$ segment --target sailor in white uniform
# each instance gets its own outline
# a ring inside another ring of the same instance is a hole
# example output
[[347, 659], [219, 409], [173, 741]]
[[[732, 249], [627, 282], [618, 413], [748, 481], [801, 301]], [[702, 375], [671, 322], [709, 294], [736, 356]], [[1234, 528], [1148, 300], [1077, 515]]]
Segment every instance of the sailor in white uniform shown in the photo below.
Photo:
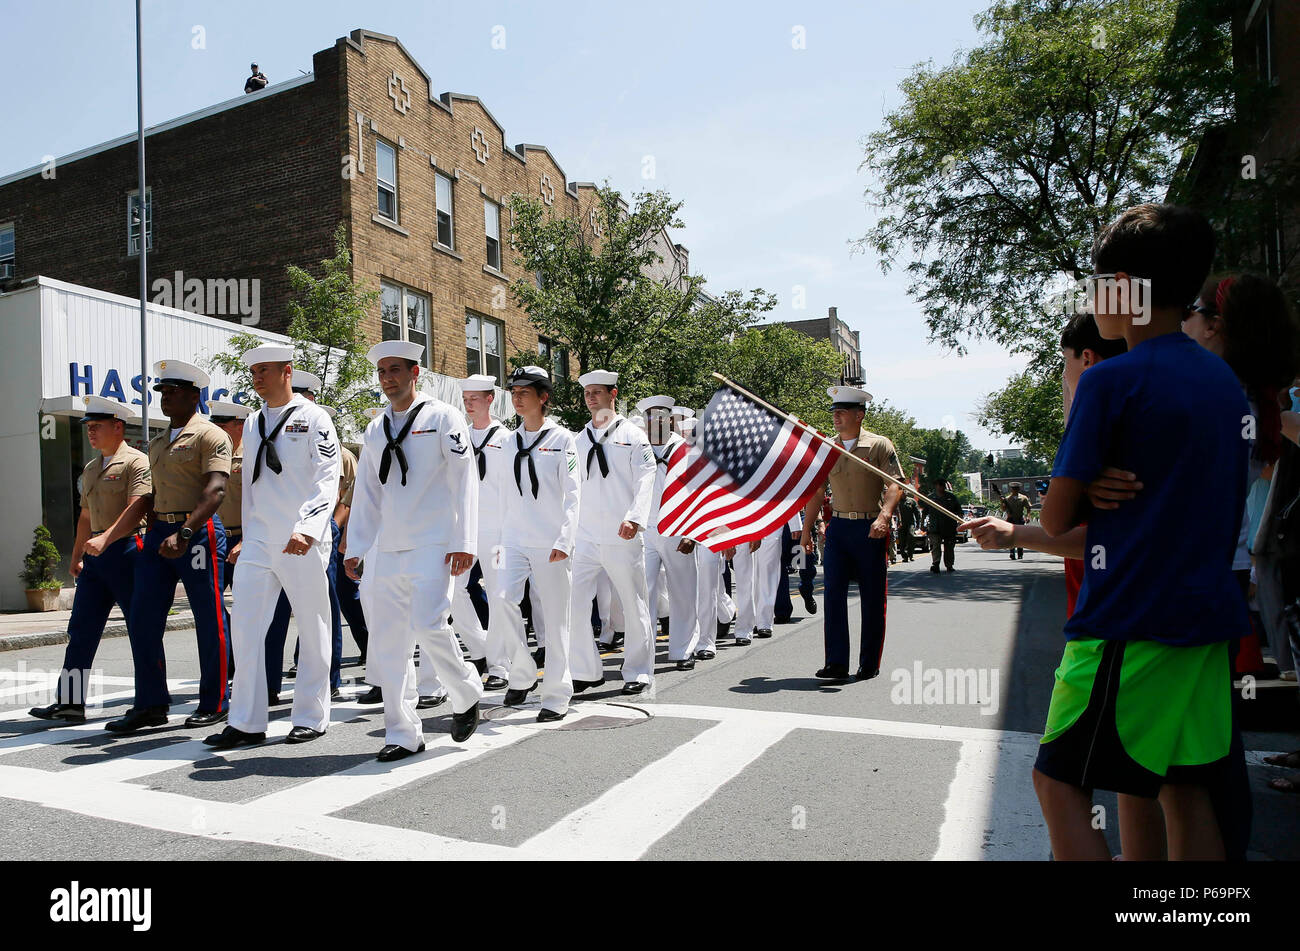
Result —
[[[573, 557], [572, 580], [573, 591], [572, 612], [576, 630], [585, 632], [586, 626], [577, 620], [590, 618], [593, 594], [602, 571], [607, 577], [622, 609], [624, 632], [623, 694], [639, 694], [654, 684], [654, 628], [650, 614], [645, 569], [645, 546], [641, 532], [647, 526], [656, 469], [647, 436], [614, 410], [618, 373], [596, 369], [578, 377], [592, 421], [577, 435], [578, 469], [583, 479], [577, 543]], [[570, 662], [575, 693], [604, 683], [603, 670], [594, 640], [587, 636], [574, 636]]]
[[[507, 382], [515, 410], [523, 421], [508, 444], [512, 470], [505, 492], [506, 502], [502, 531], [503, 556], [496, 590], [491, 593], [489, 611], [501, 613], [510, 655], [509, 687], [502, 703], [508, 706], [520, 705], [537, 685], [537, 666], [528, 650], [520, 603], [529, 576], [535, 618], [544, 617], [546, 644], [545, 671], [538, 722], [550, 722], [565, 717], [574, 688], [569, 669], [571, 558], [576, 541], [581, 483], [578, 458], [573, 434], [545, 415], [552, 391], [549, 375], [541, 366], [517, 367]], [[585, 619], [579, 628], [589, 643]]]
[[683, 437], [672, 431], [670, 414], [673, 406], [672, 397], [659, 394], [640, 401], [636, 408], [645, 414], [646, 429], [656, 463], [653, 497], [646, 532], [646, 573], [651, 605], [658, 605], [658, 594], [665, 586], [668, 591], [669, 660], [675, 662], [678, 670], [693, 669], [700, 630], [697, 606], [697, 578], [696, 543], [689, 538], [659, 535], [657, 525], [670, 457], [686, 443]]
[[463, 413], [443, 401], [416, 394], [422, 345], [393, 340], [374, 345], [366, 356], [376, 365], [378, 381], [390, 406], [366, 427], [355, 487], [345, 570], [357, 580], [358, 553], [367, 554], [368, 617], [372, 626], [367, 678], [382, 688], [387, 742], [377, 757], [382, 761], [398, 760], [422, 751], [425, 747], [411, 660], [417, 640], [421, 648], [421, 667], [429, 663], [451, 698], [453, 742], [465, 742], [478, 726], [482, 681], [476, 669], [464, 660], [449, 623], [453, 585], [473, 564], [477, 545], [478, 479]]
[[[468, 420], [476, 474], [479, 481], [478, 562], [482, 571], [484, 590], [490, 594], [499, 587], [498, 575], [502, 559], [501, 532], [506, 488], [515, 488], [507, 473], [513, 460], [509, 445], [515, 435], [507, 426], [491, 416], [490, 411], [496, 391], [495, 378], [484, 374], [476, 374], [460, 381], [463, 403]], [[487, 630], [483, 633], [466, 585], [457, 582], [451, 609], [454, 626], [473, 656], [475, 650], [470, 641], [483, 636], [487, 679], [484, 685], [486, 690], [499, 690], [508, 687], [509, 655], [501, 612], [493, 610], [490, 603]]]
[[217, 749], [264, 742], [268, 718], [265, 638], [283, 589], [299, 622], [299, 665], [287, 743], [306, 743], [323, 735], [330, 721], [331, 614], [326, 570], [332, 549], [330, 522], [337, 497], [341, 466], [340, 445], [330, 416], [308, 399], [291, 391], [293, 348], [265, 344], [247, 351], [242, 359], [252, 372], [253, 386], [266, 405], [245, 419], [242, 443], [246, 451], [241, 510], [243, 532], [231, 624], [236, 674], [227, 728], [204, 741]]

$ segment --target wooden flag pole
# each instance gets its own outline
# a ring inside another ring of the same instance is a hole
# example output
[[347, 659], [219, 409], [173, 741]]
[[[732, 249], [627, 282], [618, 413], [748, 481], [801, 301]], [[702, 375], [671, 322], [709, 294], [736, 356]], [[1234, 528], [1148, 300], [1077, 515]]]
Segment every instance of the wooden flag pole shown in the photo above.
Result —
[[712, 376], [727, 386], [781, 418], [808, 432], [816, 439], [830, 446], [837, 452], [924, 501], [932, 508], [943, 513], [960, 525], [966, 520], [930, 499], [918, 490], [876, 467], [870, 463], [848, 451], [801, 421], [787, 414], [751, 393], [721, 374], [713, 371]]

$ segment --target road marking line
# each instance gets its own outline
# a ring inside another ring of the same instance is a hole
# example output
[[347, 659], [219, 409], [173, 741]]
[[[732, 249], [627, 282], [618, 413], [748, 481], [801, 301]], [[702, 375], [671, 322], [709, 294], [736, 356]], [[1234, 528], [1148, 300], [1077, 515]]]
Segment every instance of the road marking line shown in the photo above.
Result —
[[962, 742], [958, 761], [944, 804], [944, 820], [939, 831], [939, 843], [932, 860], [1017, 860], [1046, 861], [1050, 856], [1050, 845], [1045, 824], [1029, 776], [1038, 750], [1019, 740], [993, 742], [971, 740]]
[[248, 801], [249, 805], [291, 811], [300, 815], [325, 816], [359, 804], [373, 797], [471, 762], [486, 753], [502, 749], [542, 732], [521, 727], [500, 730], [489, 721], [483, 721], [474, 735], [464, 744], [454, 743], [447, 734], [426, 741], [426, 752], [394, 765], [370, 761], [328, 776], [321, 777]]
[[680, 746], [524, 843], [520, 849], [554, 858], [565, 857], [587, 860], [636, 860], [761, 755], [791, 731], [784, 723], [723, 722]]
[[236, 804], [196, 799], [126, 783], [91, 781], [74, 784], [62, 782], [59, 775], [36, 769], [0, 765], [0, 797], [15, 799], [96, 818], [224, 842], [239, 841], [297, 850], [344, 860], [477, 860], [523, 858], [516, 849], [484, 843], [469, 842], [412, 830], [327, 817], [297, 815], [296, 811], [258, 809]]

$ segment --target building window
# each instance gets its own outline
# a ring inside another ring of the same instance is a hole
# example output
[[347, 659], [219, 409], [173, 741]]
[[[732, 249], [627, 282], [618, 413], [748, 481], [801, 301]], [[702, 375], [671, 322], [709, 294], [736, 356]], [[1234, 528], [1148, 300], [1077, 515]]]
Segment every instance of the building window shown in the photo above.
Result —
[[[128, 257], [140, 254], [140, 228], [139, 191], [135, 190], [127, 194]], [[147, 250], [153, 250], [152, 233], [153, 218], [152, 213], [152, 189], [147, 186], [144, 212], [145, 246]]]
[[500, 238], [500, 207], [494, 201], [484, 198], [484, 205], [487, 265], [496, 270], [501, 271]]
[[383, 282], [381, 286], [381, 327], [383, 340], [405, 340], [425, 347], [421, 365], [431, 367], [431, 356], [428, 345], [428, 334], [430, 303], [427, 296], [403, 287]]
[[538, 352], [542, 365], [550, 371], [553, 380], [567, 380], [569, 375], [569, 353], [567, 348], [557, 345], [553, 340], [543, 337], [539, 337]]
[[15, 227], [11, 224], [0, 226], [0, 279], [6, 279], [16, 276], [15, 257]]
[[1263, 82], [1270, 83], [1274, 80], [1273, 44], [1273, 34], [1271, 14], [1271, 8], [1266, 7], [1261, 13], [1257, 25], [1254, 30], [1254, 39], [1256, 64], [1258, 79]]
[[454, 249], [453, 214], [453, 183], [450, 177], [439, 172], [435, 172], [436, 186], [436, 202], [437, 240], [439, 244], [449, 249]]
[[379, 140], [376, 147], [376, 159], [378, 186], [378, 212], [381, 216], [397, 222], [397, 184], [396, 151], [392, 146]]
[[466, 314], [466, 337], [467, 375], [482, 373], [493, 376], [499, 385], [504, 386], [504, 362], [503, 357], [504, 325], [497, 321], [471, 313]]

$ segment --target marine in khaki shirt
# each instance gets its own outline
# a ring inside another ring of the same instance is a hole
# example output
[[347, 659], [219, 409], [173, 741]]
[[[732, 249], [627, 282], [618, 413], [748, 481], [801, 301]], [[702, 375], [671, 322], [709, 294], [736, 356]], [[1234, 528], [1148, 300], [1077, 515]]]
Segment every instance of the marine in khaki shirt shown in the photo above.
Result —
[[[857, 679], [868, 680], [878, 675], [885, 637], [886, 550], [892, 515], [903, 494], [903, 489], [862, 465], [840, 454], [826, 481], [831, 490], [832, 516], [827, 527], [824, 557], [825, 586], [824, 639], [826, 664], [815, 676], [835, 680], [848, 680], [850, 652], [847, 600], [849, 584], [856, 582], [860, 594], [861, 638]], [[862, 427], [870, 394], [856, 386], [829, 387], [838, 446], [896, 479], [903, 478], [895, 449], [890, 439], [870, 432]], [[825, 497], [826, 483], [815, 491], [805, 507], [801, 544], [805, 553], [812, 553], [811, 527]]]

